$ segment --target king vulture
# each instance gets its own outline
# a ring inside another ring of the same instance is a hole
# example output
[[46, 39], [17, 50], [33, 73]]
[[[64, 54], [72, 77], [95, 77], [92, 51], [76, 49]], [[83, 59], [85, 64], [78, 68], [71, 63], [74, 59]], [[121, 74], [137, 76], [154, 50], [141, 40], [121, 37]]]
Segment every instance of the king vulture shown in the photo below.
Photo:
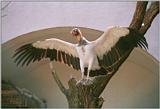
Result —
[[76, 28], [72, 29], [70, 33], [76, 39], [77, 43], [78, 44], [74, 44], [54, 38], [43, 40], [45, 41], [39, 41], [32, 43], [26, 44], [15, 50], [14, 58], [17, 65], [21, 64], [22, 66], [24, 65], [28, 65], [32, 62], [39, 61], [44, 58], [49, 58], [51, 62], [53, 61], [57, 61], [65, 64], [71, 67], [76, 70], [80, 70], [82, 74], [82, 78], [83, 80], [85, 74], [87, 76], [87, 80], [91, 77], [97, 76], [100, 75], [105, 75], [108, 73], [112, 72], [116, 66], [116, 65], [124, 55], [127, 51], [132, 49], [135, 47], [148, 48], [148, 45], [144, 36], [140, 34], [137, 30], [125, 27], [111, 27], [106, 30], [97, 40], [93, 41], [88, 41], [83, 35], [80, 30], [80, 29]]

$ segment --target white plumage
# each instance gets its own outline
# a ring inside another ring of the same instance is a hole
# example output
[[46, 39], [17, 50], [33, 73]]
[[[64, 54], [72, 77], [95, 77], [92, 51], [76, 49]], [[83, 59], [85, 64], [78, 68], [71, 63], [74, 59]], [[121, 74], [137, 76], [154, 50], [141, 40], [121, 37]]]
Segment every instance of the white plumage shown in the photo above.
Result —
[[129, 29], [125, 27], [112, 27], [110, 28], [109, 28], [104, 32], [105, 33], [101, 35], [97, 40], [93, 41], [93, 45], [96, 46], [95, 48], [95, 52], [98, 56], [102, 57], [105, 52], [111, 50], [111, 46], [112, 47], [117, 43], [120, 38], [121, 37], [125, 37], [128, 33], [129, 35]]
[[32, 44], [33, 46], [34, 47], [39, 48], [46, 49], [50, 48], [48, 49], [54, 49], [64, 51], [65, 53], [72, 54], [72, 55], [77, 57], [78, 55], [75, 48], [77, 46], [74, 44], [72, 44], [68, 42], [60, 40], [55, 38], [50, 38], [52, 39], [47, 39], [43, 41], [38, 41]]
[[79, 29], [75, 28], [71, 31], [71, 34], [75, 37], [76, 37], [78, 43], [74, 44], [54, 38], [43, 40], [45, 41], [38, 41], [34, 43], [25, 45], [17, 49], [15, 55], [13, 56], [16, 56], [15, 62], [18, 64], [22, 63], [22, 65], [26, 64], [27, 65], [31, 62], [33, 62], [37, 60], [39, 61], [43, 58], [50, 58], [51, 61], [59, 61], [64, 63], [72, 67], [77, 70], [81, 70], [82, 74], [82, 78], [84, 78], [84, 74], [87, 75], [87, 79], [89, 79], [89, 76], [93, 76], [102, 75], [106, 74], [117, 68], [116, 64], [125, 53], [126, 52], [138, 46], [146, 48], [148, 45], [144, 37], [137, 31], [136, 30], [125, 27], [111, 27], [113, 28], [108, 28], [97, 40], [93, 41], [89, 41], [84, 37]]

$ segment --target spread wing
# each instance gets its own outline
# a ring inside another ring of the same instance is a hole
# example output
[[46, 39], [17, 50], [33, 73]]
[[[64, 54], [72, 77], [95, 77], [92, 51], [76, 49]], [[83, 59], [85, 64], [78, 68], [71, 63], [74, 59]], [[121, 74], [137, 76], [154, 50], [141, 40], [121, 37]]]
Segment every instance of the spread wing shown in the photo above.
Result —
[[121, 59], [127, 52], [132, 50], [133, 48], [138, 46], [142, 48], [148, 48], [148, 45], [144, 36], [142, 35], [137, 31], [133, 29], [124, 27], [114, 27], [110, 28], [101, 35], [101, 37], [94, 41], [93, 42], [94, 46], [95, 45], [94, 49], [98, 59], [99, 65], [104, 68], [109, 72], [114, 70], [114, 69], [118, 67], [119, 63], [120, 62], [122, 63]]
[[32, 62], [39, 61], [44, 58], [48, 58], [52, 61], [56, 61], [67, 64], [67, 65], [72, 67], [77, 70], [81, 69], [80, 68], [79, 59], [75, 46], [77, 45], [54, 38], [50, 39], [47, 39], [43, 41], [37, 41], [37, 42], [24, 45], [19, 48], [15, 50], [15, 53], [13, 57], [15, 58], [15, 63], [16, 61], [17, 65], [21, 64], [22, 66], [24, 65], [28, 65]]

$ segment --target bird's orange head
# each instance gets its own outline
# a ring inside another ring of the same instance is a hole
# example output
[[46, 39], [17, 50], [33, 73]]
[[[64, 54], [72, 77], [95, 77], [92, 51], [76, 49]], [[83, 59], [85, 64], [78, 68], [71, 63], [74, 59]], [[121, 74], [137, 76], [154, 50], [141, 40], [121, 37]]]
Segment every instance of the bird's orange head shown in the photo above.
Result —
[[82, 37], [82, 33], [81, 33], [80, 29], [76, 28], [73, 28], [70, 33], [71, 33], [71, 35], [75, 37], [78, 43], [80, 41]]
[[76, 28], [73, 28], [70, 33], [71, 33], [72, 36], [77, 36], [81, 35], [81, 33], [80, 29]]

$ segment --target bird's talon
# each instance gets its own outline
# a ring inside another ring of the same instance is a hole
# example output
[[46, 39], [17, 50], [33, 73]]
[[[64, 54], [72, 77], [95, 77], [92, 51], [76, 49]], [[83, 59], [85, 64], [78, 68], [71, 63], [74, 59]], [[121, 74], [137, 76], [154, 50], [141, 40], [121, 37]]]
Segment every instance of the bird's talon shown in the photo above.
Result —
[[86, 85], [92, 84], [92, 79], [91, 78], [87, 78], [84, 82], [85, 86]]
[[92, 79], [91, 78], [87, 78], [87, 81], [91, 81]]
[[79, 81], [77, 81], [76, 85], [80, 83], [85, 79], [84, 78], [80, 79]]

